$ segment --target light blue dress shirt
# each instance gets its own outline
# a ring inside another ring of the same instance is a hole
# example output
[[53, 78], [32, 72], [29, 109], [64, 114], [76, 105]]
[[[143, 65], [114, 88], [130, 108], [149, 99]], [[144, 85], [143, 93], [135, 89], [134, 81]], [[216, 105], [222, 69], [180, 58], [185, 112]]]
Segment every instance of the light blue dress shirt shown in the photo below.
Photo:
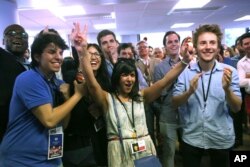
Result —
[[[183, 141], [188, 144], [197, 147], [207, 149], [213, 148], [214, 149], [226, 149], [232, 147], [234, 143], [235, 136], [234, 132], [233, 121], [230, 115], [229, 116], [229, 111], [225, 96], [224, 90], [222, 86], [222, 80], [223, 70], [225, 66], [233, 70], [232, 76], [232, 80], [230, 88], [237, 96], [241, 98], [238, 75], [236, 69], [231, 66], [222, 63], [216, 62], [215, 68], [214, 68], [212, 73], [211, 82], [206, 103], [204, 102], [202, 86], [202, 77], [203, 79], [205, 93], [207, 93], [208, 84], [211, 71], [206, 72], [199, 78], [197, 90], [191, 95], [186, 103], [179, 107], [179, 111], [180, 121], [182, 128], [183, 132], [182, 137]], [[184, 92], [188, 90], [190, 86], [190, 82], [196, 74], [200, 72], [199, 65], [195, 63], [190, 65], [190, 67], [185, 69], [179, 77], [177, 82], [174, 87], [173, 96], [180, 95]]]
[[109, 60], [105, 59], [106, 64], [109, 77], [111, 78], [113, 71], [113, 65]]

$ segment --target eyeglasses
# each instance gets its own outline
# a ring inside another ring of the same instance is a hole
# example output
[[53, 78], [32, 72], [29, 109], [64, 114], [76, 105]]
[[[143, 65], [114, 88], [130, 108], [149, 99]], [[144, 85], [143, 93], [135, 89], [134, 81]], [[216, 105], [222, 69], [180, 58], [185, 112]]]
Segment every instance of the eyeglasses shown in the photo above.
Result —
[[27, 39], [28, 38], [28, 34], [25, 32], [18, 32], [14, 31], [10, 31], [5, 34], [5, 35], [13, 37], [20, 36], [22, 37], [20, 38]]
[[97, 52], [89, 52], [89, 53], [91, 56], [100, 57], [100, 54]]
[[139, 50], [145, 49], [149, 47], [145, 46], [139, 46], [138, 49]]

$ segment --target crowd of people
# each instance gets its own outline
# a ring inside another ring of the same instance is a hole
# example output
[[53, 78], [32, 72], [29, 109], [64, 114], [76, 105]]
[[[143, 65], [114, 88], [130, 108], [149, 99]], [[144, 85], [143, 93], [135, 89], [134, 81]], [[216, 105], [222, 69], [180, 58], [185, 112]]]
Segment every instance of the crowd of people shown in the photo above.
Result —
[[[82, 26], [78, 23], [74, 23], [70, 36], [71, 46], [69, 46], [55, 29], [45, 28], [36, 35], [33, 42], [29, 48], [28, 39], [28, 34], [22, 26], [17, 24], [8, 25], [3, 32], [5, 49], [0, 47], [0, 167], [16, 166], [51, 167], [133, 167], [135, 160], [151, 155], [157, 155], [163, 167], [174, 167], [176, 146], [178, 141], [184, 167], [199, 167], [203, 155], [209, 155], [212, 167], [229, 167], [229, 151], [243, 144], [243, 130], [250, 134], [248, 130], [250, 115], [250, 32], [246, 32], [236, 39], [235, 45], [231, 47], [222, 44], [223, 35], [219, 26], [215, 24], [204, 24], [196, 28], [192, 37], [186, 37], [181, 41], [180, 35], [174, 31], [167, 31], [163, 37], [163, 47], [149, 47], [147, 37], [135, 44], [129, 43], [120, 43], [116, 38], [116, 34], [109, 30], [101, 30], [97, 36], [97, 43], [88, 43], [86, 25]], [[71, 48], [72, 56], [63, 58], [63, 51]], [[61, 73], [62, 79], [57, 78], [56, 73]]]

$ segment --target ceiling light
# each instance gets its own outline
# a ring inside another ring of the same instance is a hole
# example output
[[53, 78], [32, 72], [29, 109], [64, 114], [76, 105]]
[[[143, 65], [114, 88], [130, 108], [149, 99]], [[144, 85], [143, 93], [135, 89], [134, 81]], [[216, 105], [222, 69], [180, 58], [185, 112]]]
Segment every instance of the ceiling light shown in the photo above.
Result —
[[240, 18], [233, 20], [236, 21], [243, 21], [250, 20], [250, 15], [245, 15], [247, 16], [244, 16]]
[[94, 27], [96, 30], [109, 29], [116, 29], [116, 24], [114, 23], [109, 23], [105, 24], [95, 24]]
[[111, 18], [114, 19], [116, 18], [116, 16], [115, 12], [111, 12]]
[[52, 13], [58, 16], [70, 16], [85, 15], [86, 13], [82, 6], [76, 5], [75, 6], [71, 6], [59, 7], [54, 7], [49, 9]]
[[103, 18], [108, 19], [115, 19], [116, 17], [115, 12], [111, 12], [111, 13], [103, 16]]
[[175, 9], [180, 9], [195, 8], [201, 8], [211, 1], [212, 0], [179, 0], [177, 4], [172, 8]]
[[173, 28], [186, 28], [191, 26], [195, 23], [177, 23], [175, 24], [174, 24], [170, 27]]

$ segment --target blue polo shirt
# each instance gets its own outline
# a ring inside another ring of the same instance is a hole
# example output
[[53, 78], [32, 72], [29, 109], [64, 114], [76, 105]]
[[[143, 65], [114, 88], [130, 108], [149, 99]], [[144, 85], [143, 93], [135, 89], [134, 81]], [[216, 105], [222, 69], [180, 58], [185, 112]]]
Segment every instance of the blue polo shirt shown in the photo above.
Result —
[[[211, 82], [208, 94], [206, 108], [203, 96], [202, 84], [201, 77], [198, 82], [198, 87], [196, 91], [190, 96], [187, 102], [183, 105], [179, 107], [179, 111], [180, 121], [182, 127], [183, 133], [182, 138], [184, 142], [190, 145], [201, 148], [208, 149], [212, 148], [215, 149], [226, 149], [232, 147], [234, 143], [235, 136], [234, 132], [233, 121], [230, 115], [229, 116], [229, 111], [225, 96], [224, 90], [222, 86], [222, 82], [223, 68], [226, 67], [232, 69], [232, 82], [230, 88], [237, 96], [241, 98], [238, 75], [236, 69], [231, 66], [222, 63], [216, 62], [215, 68], [214, 68], [212, 73]], [[184, 92], [188, 90], [190, 86], [190, 82], [196, 74], [200, 72], [199, 65], [195, 63], [190, 65], [190, 68], [186, 68], [179, 77], [177, 82], [173, 91], [173, 96], [180, 95]], [[203, 92], [207, 92], [208, 84], [209, 82], [210, 70], [202, 75], [205, 91]]]
[[[32, 108], [49, 103], [53, 105], [53, 97], [50, 86], [38, 70], [33, 69], [28, 71], [24, 72], [18, 76], [15, 82], [13, 93], [10, 105], [9, 120], [8, 127], [0, 147], [0, 167], [12, 167], [16, 166], [21, 167], [53, 167], [61, 165], [61, 159], [47, 160], [48, 148], [48, 129], [44, 127], [40, 121], [36, 118], [32, 112]], [[54, 78], [59, 87], [62, 82]]]

